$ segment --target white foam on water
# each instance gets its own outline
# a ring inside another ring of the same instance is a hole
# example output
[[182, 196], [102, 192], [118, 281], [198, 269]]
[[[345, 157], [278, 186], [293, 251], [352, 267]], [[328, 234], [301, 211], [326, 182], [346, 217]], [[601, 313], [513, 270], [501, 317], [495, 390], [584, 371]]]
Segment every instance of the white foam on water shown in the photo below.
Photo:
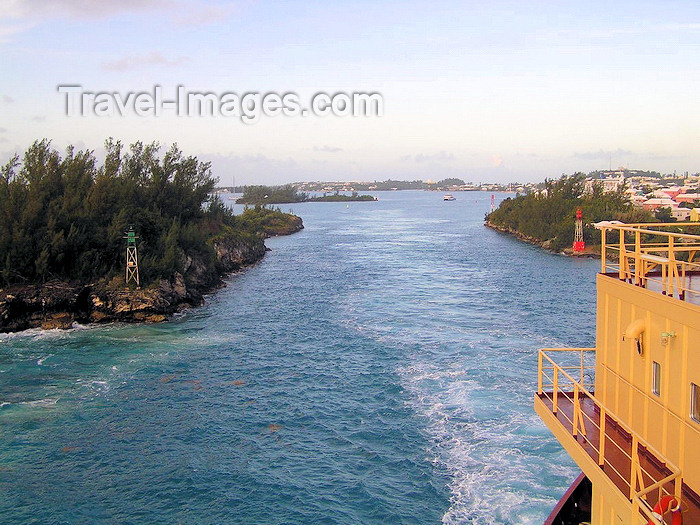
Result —
[[42, 357], [37, 360], [37, 364], [38, 366], [42, 366], [46, 360], [47, 359], [54, 356], [54, 354], [49, 354], [47, 355]]
[[86, 388], [89, 393], [93, 396], [98, 396], [107, 393], [110, 389], [110, 382], [106, 380], [102, 379], [78, 379], [76, 382], [80, 385]]
[[467, 523], [492, 524], [503, 523], [534, 524], [542, 521], [541, 508], [553, 505], [552, 501], [541, 496], [549, 491], [542, 484], [536, 465], [538, 458], [526, 455], [518, 448], [536, 438], [530, 426], [533, 415], [529, 413], [509, 413], [509, 409], [484, 406], [483, 398], [489, 398], [489, 394], [476, 378], [469, 378], [467, 371], [456, 369], [440, 371], [434, 364], [420, 363], [398, 369], [406, 392], [413, 398], [409, 403], [416, 412], [427, 420], [426, 431], [431, 441], [428, 460], [449, 476], [450, 504], [442, 519], [443, 523], [451, 525]]
[[79, 331], [103, 329], [110, 325], [83, 325], [73, 321], [71, 328], [65, 329], [56, 328], [50, 329], [33, 328], [17, 332], [5, 333], [0, 334], [0, 343], [9, 342], [15, 340], [20, 341], [26, 339], [30, 339], [33, 341], [48, 341], [65, 339], [71, 337], [74, 333]]
[[59, 399], [60, 398], [48, 398], [44, 399], [30, 401], [26, 401], [18, 403], [20, 405], [28, 406], [30, 407], [47, 408], [55, 406]]
[[24, 331], [0, 334], [0, 343], [4, 343], [16, 340], [28, 339], [37, 340], [46, 340], [62, 338], [67, 331], [58, 329], [44, 330], [37, 328], [32, 328]]

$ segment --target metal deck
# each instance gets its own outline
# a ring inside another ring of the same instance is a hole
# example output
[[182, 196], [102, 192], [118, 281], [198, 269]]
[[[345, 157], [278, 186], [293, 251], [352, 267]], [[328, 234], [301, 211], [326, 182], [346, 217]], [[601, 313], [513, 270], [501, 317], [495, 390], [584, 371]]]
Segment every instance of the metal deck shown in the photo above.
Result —
[[[606, 414], [604, 426], [605, 430], [603, 447], [604, 453], [604, 461], [600, 468], [624, 495], [630, 492], [630, 481], [632, 474], [632, 436], [627, 432], [610, 416]], [[592, 400], [583, 394], [579, 394], [579, 406], [585, 417], [579, 426], [575, 438], [577, 442], [595, 461], [599, 461], [601, 414], [600, 410]], [[638, 454], [644, 485], [647, 486], [670, 475], [671, 471], [666, 466], [664, 462], [640, 445]], [[560, 392], [557, 397], [557, 410], [554, 415], [559, 423], [574, 437], [574, 412], [573, 393], [564, 393]], [[682, 484], [682, 507], [684, 523], [700, 523], [700, 497], [686, 485]], [[553, 392], [544, 392], [538, 396], [551, 411], [553, 407]], [[651, 492], [647, 500], [652, 507], [657, 503], [656, 492]], [[673, 486], [671, 482], [665, 488], [669, 493], [673, 493]], [[671, 516], [667, 514], [667, 523], [671, 523]], [[582, 431], [581, 424], [586, 431]]]

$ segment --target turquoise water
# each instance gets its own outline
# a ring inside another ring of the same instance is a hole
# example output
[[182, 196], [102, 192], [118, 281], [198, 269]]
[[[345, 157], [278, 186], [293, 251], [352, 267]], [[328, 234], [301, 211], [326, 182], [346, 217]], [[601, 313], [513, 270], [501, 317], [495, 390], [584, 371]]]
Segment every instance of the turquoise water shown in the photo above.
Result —
[[380, 202], [302, 204], [293, 207], [307, 228], [294, 236], [268, 240], [271, 250], [260, 264], [228, 279], [228, 286], [209, 297], [205, 305], [163, 325], [83, 327], [68, 331], [34, 331], [0, 336], [0, 523], [479, 523], [540, 523], [576, 474], [575, 467], [534, 414], [531, 396], [536, 387], [536, 348], [548, 346], [588, 346], [594, 343], [594, 278], [599, 262], [553, 256], [483, 227], [491, 194], [459, 192], [454, 203], [433, 192], [380, 192]]

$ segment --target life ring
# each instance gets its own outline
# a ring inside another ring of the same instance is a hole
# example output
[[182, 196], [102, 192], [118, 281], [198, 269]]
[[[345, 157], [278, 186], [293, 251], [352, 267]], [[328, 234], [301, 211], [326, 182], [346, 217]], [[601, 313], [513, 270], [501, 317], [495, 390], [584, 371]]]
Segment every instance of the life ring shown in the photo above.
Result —
[[[672, 525], [682, 525], [682, 515], [680, 509], [680, 501], [672, 495], [666, 495], [653, 507], [653, 516], [662, 523], [665, 523], [663, 517], [665, 513], [670, 511], [672, 514]], [[650, 519], [646, 525], [654, 525], [654, 521]]]

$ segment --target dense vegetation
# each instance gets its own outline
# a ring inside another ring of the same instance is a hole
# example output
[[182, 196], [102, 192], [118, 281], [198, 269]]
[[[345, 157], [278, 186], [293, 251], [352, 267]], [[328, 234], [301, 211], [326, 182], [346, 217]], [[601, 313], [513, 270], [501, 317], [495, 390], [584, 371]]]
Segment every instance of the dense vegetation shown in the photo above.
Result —
[[145, 286], [159, 278], [170, 278], [178, 271], [183, 273], [194, 256], [213, 274], [219, 271], [211, 239], [226, 233], [244, 238], [260, 234], [260, 223], [281, 213], [259, 207], [236, 217], [220, 200], [209, 197], [216, 181], [207, 162], [200, 162], [196, 157], [186, 156], [174, 144], [163, 156], [159, 155], [160, 145], [137, 142], [125, 149], [121, 142], [108, 139], [105, 144], [106, 156], [101, 166], [92, 151], [77, 151], [71, 146], [62, 157], [47, 140], [37, 141], [21, 156], [16, 156], [0, 169], [0, 285], [38, 283], [53, 279], [87, 282], [119, 275], [123, 272], [125, 247], [124, 232], [132, 225], [139, 235], [139, 261], [141, 281]]
[[244, 188], [243, 196], [236, 201], [238, 204], [274, 204], [304, 202], [308, 197], [307, 193], [298, 192], [292, 184], [277, 186], [251, 185]]
[[389, 179], [385, 181], [377, 181], [365, 186], [362, 184], [353, 184], [358, 190], [365, 191], [372, 189], [376, 191], [405, 190], [426, 189], [427, 185], [422, 180], [406, 181], [402, 181]]
[[465, 185], [465, 181], [461, 179], [457, 178], [447, 178], [433, 184], [439, 187], [456, 186], [461, 186]]
[[290, 234], [297, 231], [301, 222], [297, 217], [289, 213], [283, 213], [279, 207], [275, 208], [271, 206], [259, 205], [252, 207], [246, 207], [241, 215], [235, 216], [234, 224], [236, 228], [227, 227], [224, 232], [231, 232], [235, 230], [235, 234], [240, 236], [244, 233], [265, 237]]
[[308, 198], [307, 201], [312, 202], [337, 202], [360, 201], [374, 201], [378, 199], [370, 195], [359, 195], [357, 191], [353, 191], [351, 195], [343, 194], [337, 191], [335, 193], [327, 195], [327, 194], [318, 197]]
[[601, 220], [618, 220], [629, 223], [654, 221], [654, 217], [648, 212], [633, 206], [624, 195], [624, 189], [611, 193], [603, 192], [602, 185], [594, 184], [592, 192], [585, 193], [585, 175], [577, 173], [570, 176], [563, 176], [557, 180], [545, 180], [545, 189], [541, 194], [534, 193], [504, 200], [497, 210], [487, 215], [487, 221], [492, 224], [547, 243], [552, 250], [559, 251], [571, 246], [574, 235], [576, 208], [582, 208], [584, 220], [584, 239], [589, 245], [600, 245], [600, 232], [590, 225]]
[[235, 201], [240, 204], [250, 204], [259, 205], [288, 203], [333, 201], [337, 202], [342, 201], [373, 201], [377, 199], [369, 195], [358, 195], [356, 191], [349, 195], [342, 194], [337, 191], [331, 195], [324, 195], [320, 197], [310, 197], [307, 193], [297, 191], [293, 185], [289, 184], [280, 186], [246, 186], [242, 197]]

